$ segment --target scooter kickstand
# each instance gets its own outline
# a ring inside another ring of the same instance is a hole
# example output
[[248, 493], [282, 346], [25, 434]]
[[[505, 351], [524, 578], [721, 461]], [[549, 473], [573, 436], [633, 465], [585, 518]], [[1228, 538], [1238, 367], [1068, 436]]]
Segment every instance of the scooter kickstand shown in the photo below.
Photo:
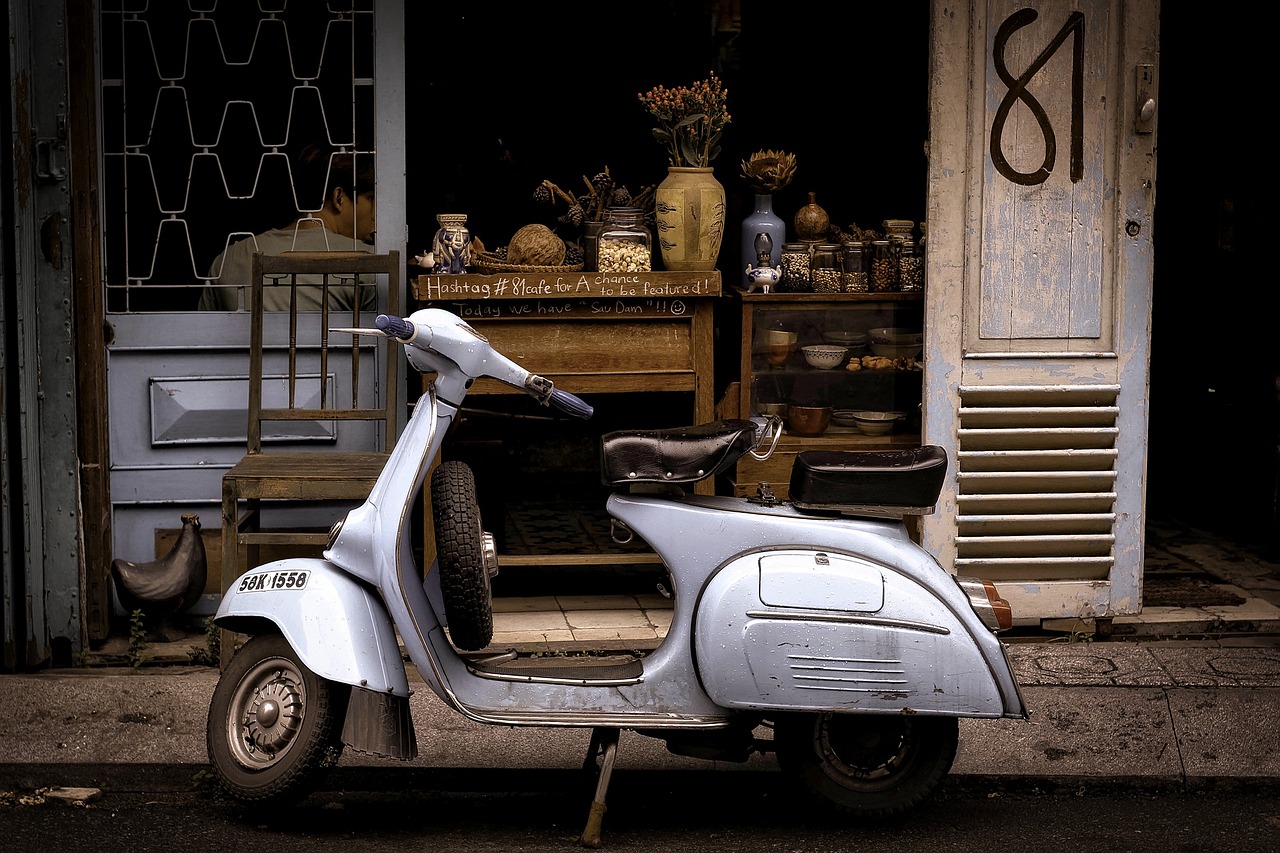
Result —
[[618, 728], [598, 727], [593, 729], [584, 768], [589, 769], [595, 762], [596, 755], [601, 755], [600, 767], [595, 796], [592, 802], [586, 826], [579, 840], [583, 846], [597, 848], [601, 847], [601, 825], [606, 808], [605, 799], [618, 746], [620, 732]]

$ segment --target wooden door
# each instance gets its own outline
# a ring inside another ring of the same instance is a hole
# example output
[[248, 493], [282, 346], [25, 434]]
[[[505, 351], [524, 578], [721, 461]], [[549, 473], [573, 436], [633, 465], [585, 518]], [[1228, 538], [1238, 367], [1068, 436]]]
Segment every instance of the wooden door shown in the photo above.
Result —
[[933, 5], [931, 55], [924, 440], [948, 448], [953, 466], [937, 510], [922, 526], [922, 542], [957, 573], [995, 580], [1022, 625], [1058, 619], [1102, 619], [1139, 612], [1141, 599], [1155, 161], [1158, 0], [992, 1]]

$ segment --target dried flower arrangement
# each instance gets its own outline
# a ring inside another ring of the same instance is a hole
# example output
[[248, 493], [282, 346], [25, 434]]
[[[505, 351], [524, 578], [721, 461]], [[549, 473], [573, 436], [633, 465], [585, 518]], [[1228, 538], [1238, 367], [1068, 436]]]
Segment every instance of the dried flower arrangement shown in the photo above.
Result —
[[741, 161], [742, 176], [754, 193], [765, 194], [776, 193], [787, 187], [793, 180], [796, 170], [796, 155], [780, 150], [764, 149], [752, 153], [747, 160]]
[[554, 205], [558, 201], [566, 204], [567, 210], [558, 217], [558, 221], [578, 229], [587, 221], [603, 221], [605, 210], [610, 207], [633, 207], [648, 211], [652, 207], [655, 185], [646, 186], [634, 194], [624, 185], [617, 183], [611, 174], [607, 165], [603, 170], [590, 179], [582, 177], [586, 190], [580, 195], [563, 189], [546, 178], [535, 188], [533, 195], [535, 201]]
[[843, 230], [833, 222], [830, 227], [829, 237], [831, 241], [840, 243], [852, 241], [861, 242], [868, 245], [874, 240], [881, 238], [881, 233], [873, 228], [862, 229], [855, 223], [851, 223], [848, 231]]
[[652, 131], [655, 138], [667, 148], [670, 167], [707, 167], [720, 151], [720, 141], [723, 129], [732, 120], [727, 108], [727, 90], [712, 71], [708, 78], [693, 84], [672, 89], [659, 85], [637, 96], [640, 102], [660, 125]]

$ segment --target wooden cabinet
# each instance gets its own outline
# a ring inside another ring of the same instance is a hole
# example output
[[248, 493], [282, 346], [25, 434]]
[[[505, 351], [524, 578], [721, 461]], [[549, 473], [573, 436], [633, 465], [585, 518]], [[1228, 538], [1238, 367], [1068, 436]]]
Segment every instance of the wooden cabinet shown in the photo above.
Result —
[[[740, 378], [736, 398], [722, 402], [721, 414], [750, 417], [766, 413], [766, 404], [828, 405], [837, 410], [865, 410], [901, 413], [890, 433], [878, 436], [864, 435], [856, 426], [833, 423], [818, 436], [804, 437], [785, 432], [771, 458], [763, 462], [746, 457], [738, 463], [729, 483], [734, 495], [755, 495], [759, 483], [766, 482], [777, 497], [787, 498], [791, 468], [798, 451], [810, 449], [837, 450], [877, 450], [915, 446], [920, 443], [920, 413], [923, 361], [898, 359], [893, 365], [847, 370], [848, 359], [872, 355], [870, 336], [864, 346], [854, 346], [842, 364], [828, 370], [809, 366], [801, 352], [804, 346], [829, 343], [831, 333], [868, 334], [882, 328], [923, 330], [923, 296], [919, 293], [848, 294], [793, 293], [751, 293], [736, 285], [732, 291], [741, 306]], [[783, 359], [770, 351], [770, 330], [795, 332], [794, 350]]]

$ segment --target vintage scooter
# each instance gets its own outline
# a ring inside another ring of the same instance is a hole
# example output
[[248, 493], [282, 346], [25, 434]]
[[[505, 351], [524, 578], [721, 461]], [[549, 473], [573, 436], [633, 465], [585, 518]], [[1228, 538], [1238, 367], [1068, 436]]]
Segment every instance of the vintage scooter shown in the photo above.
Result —
[[414, 563], [409, 526], [414, 500], [472, 383], [481, 376], [499, 380], [570, 416], [590, 418], [593, 407], [503, 356], [475, 329], [446, 310], [424, 309], [406, 318], [378, 315], [375, 329], [337, 330], [383, 336], [403, 346], [414, 369], [435, 375], [366, 501], [333, 527], [323, 558], [290, 558], [252, 568], [231, 585], [214, 618], [219, 627], [251, 635], [223, 671], [212, 700], [206, 733], [210, 760], [223, 789], [250, 804], [291, 800], [308, 792], [345, 746], [402, 760], [417, 755], [403, 651], [438, 698], [470, 720], [507, 726], [588, 727], [594, 730], [585, 766], [598, 768], [597, 790], [581, 841], [596, 847], [620, 729], [660, 738], [674, 754], [736, 762], [767, 751], [821, 801], [853, 815], [885, 816], [923, 801], [947, 774], [957, 751], [959, 718], [1026, 718], [1027, 710], [996, 632], [1012, 625], [1009, 607], [989, 582], [951, 576], [908, 536], [903, 516], [933, 510], [946, 469], [946, 454], [936, 445], [890, 452], [802, 452], [796, 460], [787, 501], [775, 499], [764, 484], [755, 498], [695, 495], [685, 487], [730, 468], [744, 453], [767, 459], [782, 432], [778, 419], [726, 420], [682, 429], [619, 431], [601, 437], [601, 476], [613, 489], [605, 504], [619, 542], [637, 535], [662, 558], [674, 598], [670, 629], [655, 651], [606, 665], [588, 657], [529, 660], [512, 653], [482, 653], [492, 638], [491, 579], [498, 567], [493, 538], [482, 529], [473, 476], [465, 464], [447, 460], [434, 469], [430, 484], [437, 558], [424, 575]]

